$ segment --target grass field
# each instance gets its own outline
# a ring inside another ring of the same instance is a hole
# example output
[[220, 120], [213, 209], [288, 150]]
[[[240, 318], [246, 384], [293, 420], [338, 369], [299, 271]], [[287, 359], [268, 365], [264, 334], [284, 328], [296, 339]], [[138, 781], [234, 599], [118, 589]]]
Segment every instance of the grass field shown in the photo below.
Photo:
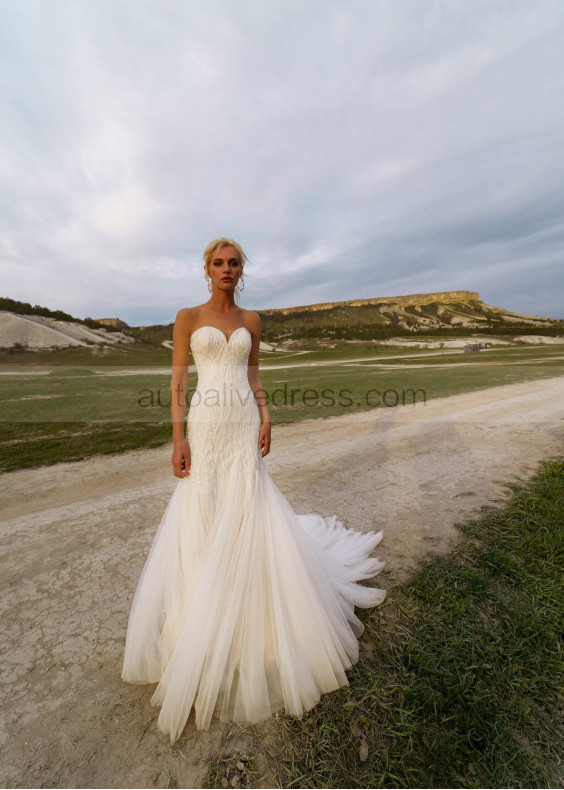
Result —
[[[0, 470], [5, 471], [85, 458], [94, 454], [119, 452], [136, 448], [157, 446], [170, 441], [170, 369], [150, 366], [91, 366], [67, 365], [34, 368], [13, 366], [0, 369], [0, 401], [2, 409], [0, 428]], [[538, 347], [514, 348], [469, 354], [453, 353], [405, 358], [404, 352], [394, 357], [386, 347], [386, 359], [378, 361], [383, 354], [360, 354], [353, 348], [344, 357], [342, 351], [284, 355], [264, 355], [261, 377], [268, 398], [273, 423], [294, 422], [309, 418], [319, 418], [378, 408], [392, 408], [405, 404], [420, 408], [431, 399], [507, 384], [563, 375], [564, 367], [564, 346]], [[190, 373], [188, 401], [197, 384], [196, 373]]]
[[[562, 364], [564, 353], [564, 346], [555, 346], [518, 347], [506, 348], [493, 348], [486, 351], [460, 354], [460, 351], [445, 352], [435, 356], [427, 356], [421, 354], [411, 361], [415, 364], [474, 364], [472, 365], [519, 363], [534, 362], [540, 364]], [[388, 360], [388, 364], [405, 364], [405, 359]]]
[[37, 351], [31, 352], [4, 351], [0, 353], [0, 367], [9, 369], [42, 366], [59, 366], [63, 367], [76, 366], [103, 366], [110, 367], [156, 365], [170, 365], [172, 360], [172, 351], [161, 346], [142, 343], [137, 343], [130, 346], [103, 347], [96, 346], [70, 347], [65, 349]]
[[[358, 613], [366, 627], [360, 661], [347, 673], [351, 684], [323, 697], [319, 704], [301, 720], [282, 716], [279, 740], [271, 756], [279, 787], [330, 788], [416, 787], [423, 788], [562, 787], [564, 754], [562, 693], [563, 671], [564, 584], [562, 574], [564, 551], [564, 465], [560, 459], [545, 463], [528, 485], [512, 486], [507, 503], [483, 509], [480, 517], [461, 526], [462, 538], [454, 552], [426, 560], [404, 588], [396, 587], [381, 607]], [[215, 788], [225, 768], [220, 756], [212, 762], [206, 785]]]

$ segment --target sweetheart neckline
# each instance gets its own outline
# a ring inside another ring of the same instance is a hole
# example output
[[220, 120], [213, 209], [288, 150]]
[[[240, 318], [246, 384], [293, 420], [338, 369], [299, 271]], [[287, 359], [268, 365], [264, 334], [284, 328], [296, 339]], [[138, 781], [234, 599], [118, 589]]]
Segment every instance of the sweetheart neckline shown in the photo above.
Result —
[[210, 325], [203, 325], [192, 331], [191, 336], [192, 336], [201, 329], [208, 328], [214, 329], [220, 333], [224, 338], [228, 346], [231, 339], [235, 333], [241, 329], [245, 329], [251, 335], [250, 331], [244, 326], [237, 327], [231, 334], [228, 339], [225, 333], [220, 328]]

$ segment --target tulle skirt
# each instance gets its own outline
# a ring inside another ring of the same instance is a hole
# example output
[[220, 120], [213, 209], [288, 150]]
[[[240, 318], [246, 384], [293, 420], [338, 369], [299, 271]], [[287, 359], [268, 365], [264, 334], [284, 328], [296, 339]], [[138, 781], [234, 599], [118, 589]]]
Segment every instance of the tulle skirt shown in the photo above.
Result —
[[216, 473], [212, 492], [202, 495], [196, 480], [189, 477], [178, 482], [154, 539], [133, 600], [127, 630], [122, 680], [137, 684], [158, 683], [150, 703], [161, 708], [156, 726], [174, 743], [181, 734], [193, 707], [197, 729], [208, 729], [214, 715], [225, 721], [260, 722], [279, 710], [300, 717], [317, 703], [322, 695], [349, 683], [345, 671], [359, 660], [358, 639], [364, 628], [353, 607], [372, 607], [382, 602], [386, 591], [357, 583], [376, 575], [385, 564], [370, 555], [382, 538], [382, 532], [360, 532], [345, 528], [339, 519], [315, 514], [297, 515], [267, 472], [259, 448], [254, 464], [246, 465], [235, 459]]

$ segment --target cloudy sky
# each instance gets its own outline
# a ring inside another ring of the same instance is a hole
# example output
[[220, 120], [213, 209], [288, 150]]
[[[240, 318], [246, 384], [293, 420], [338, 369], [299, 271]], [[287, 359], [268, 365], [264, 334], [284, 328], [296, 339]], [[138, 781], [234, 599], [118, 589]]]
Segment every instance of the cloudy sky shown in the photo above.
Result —
[[207, 300], [201, 255], [210, 239], [223, 235], [237, 239], [249, 257], [241, 306], [254, 309], [376, 296], [459, 289], [478, 290], [484, 302], [528, 313], [564, 318], [564, 2], [557, 0], [189, 0], [0, 0], [0, 294], [85, 317], [118, 316], [132, 325], [172, 322], [178, 309]]

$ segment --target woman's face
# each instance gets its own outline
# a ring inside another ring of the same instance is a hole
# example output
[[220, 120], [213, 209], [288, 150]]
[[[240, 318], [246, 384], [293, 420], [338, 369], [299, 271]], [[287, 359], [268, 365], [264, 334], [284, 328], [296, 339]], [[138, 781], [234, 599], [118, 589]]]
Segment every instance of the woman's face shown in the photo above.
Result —
[[237, 252], [233, 246], [223, 246], [213, 254], [208, 269], [208, 273], [212, 280], [213, 288], [226, 291], [234, 289], [241, 275], [242, 271]]

